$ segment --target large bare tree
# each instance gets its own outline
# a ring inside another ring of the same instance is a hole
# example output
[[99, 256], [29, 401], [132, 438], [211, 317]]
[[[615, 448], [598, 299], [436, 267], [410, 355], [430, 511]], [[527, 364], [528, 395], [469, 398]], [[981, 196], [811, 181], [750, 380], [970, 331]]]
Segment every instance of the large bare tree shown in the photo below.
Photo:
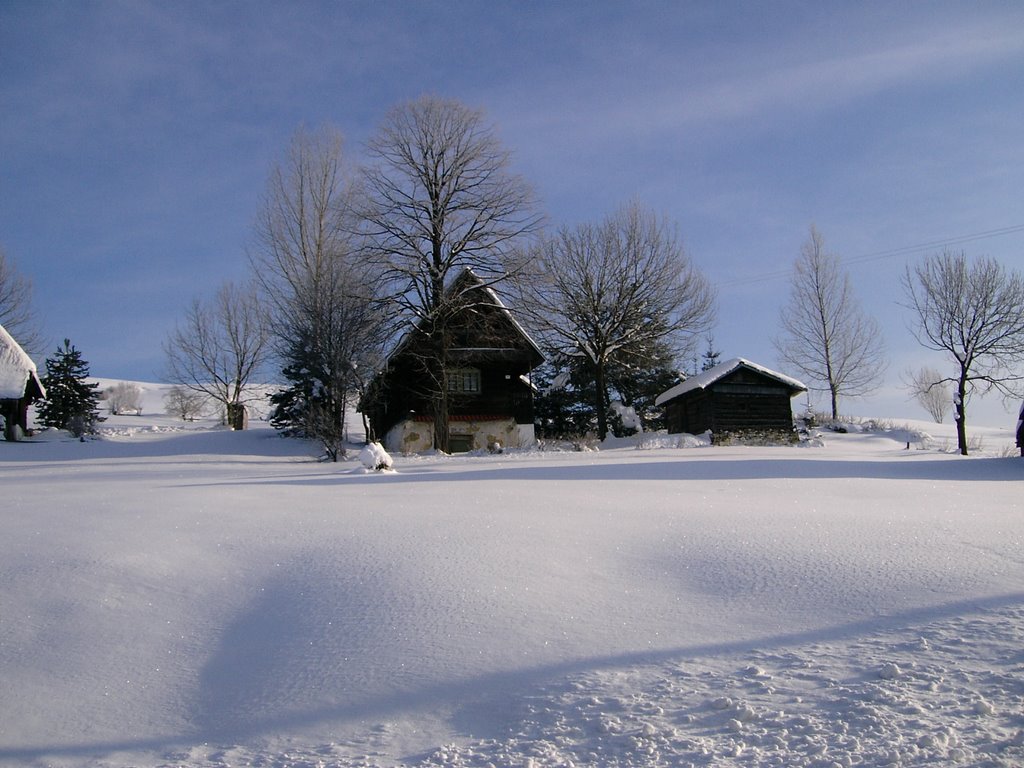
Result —
[[[370, 163], [364, 174], [367, 201], [363, 213], [365, 234], [393, 313], [425, 335], [429, 352], [424, 356], [422, 375], [429, 385], [433, 411], [435, 447], [445, 451], [448, 446], [448, 390], [447, 381], [449, 328], [456, 313], [465, 310], [470, 297], [449, 291], [459, 273], [470, 267], [489, 287], [506, 278], [514, 269], [512, 262], [519, 239], [538, 228], [540, 220], [529, 185], [510, 171], [510, 156], [481, 112], [454, 101], [426, 95], [391, 110], [367, 146]], [[472, 296], [487, 296], [487, 291], [475, 291]]]
[[253, 287], [225, 283], [209, 301], [193, 300], [182, 323], [177, 326], [164, 344], [168, 368], [168, 376], [171, 382], [206, 395], [224, 407], [228, 425], [237, 430], [245, 427], [245, 404], [263, 396], [249, 389], [253, 377], [264, 364], [268, 348], [266, 328], [260, 304]]
[[780, 317], [783, 333], [773, 341], [782, 359], [800, 371], [810, 382], [811, 388], [829, 394], [832, 418], [839, 418], [839, 396], [855, 397], [867, 394], [880, 380], [886, 368], [884, 341], [878, 323], [863, 312], [854, 295], [848, 274], [843, 271], [838, 257], [825, 251], [823, 237], [813, 225], [794, 265], [789, 302], [782, 309]]
[[914, 313], [916, 339], [927, 348], [946, 353], [954, 364], [955, 373], [941, 380], [953, 383], [955, 414], [959, 452], [968, 455], [966, 427], [966, 405], [971, 394], [995, 390], [1007, 396], [1020, 396], [1023, 379], [1015, 369], [1024, 358], [1024, 280], [1019, 273], [1009, 272], [995, 260], [987, 257], [969, 262], [965, 253], [946, 250], [907, 268], [903, 280], [908, 305]]
[[0, 247], [0, 323], [25, 350], [32, 354], [41, 354], [43, 344], [32, 302], [32, 282], [19, 272], [12, 260], [8, 258], [4, 250]]
[[658, 365], [667, 366], [692, 351], [697, 338], [710, 329], [715, 313], [715, 295], [712, 287], [684, 253], [671, 226], [662, 218], [636, 203], [625, 206], [599, 223], [561, 229], [532, 249], [531, 276], [521, 281], [523, 307], [547, 346], [566, 356], [584, 360], [593, 378], [598, 437], [603, 440], [608, 433], [609, 375], [612, 366], [636, 370]]
[[376, 286], [368, 266], [355, 247], [352, 175], [346, 163], [341, 134], [327, 127], [314, 131], [298, 130], [283, 161], [272, 169], [256, 226], [255, 244], [249, 255], [266, 301], [273, 346], [289, 386], [271, 398], [275, 408], [271, 421], [285, 432], [319, 441], [329, 459], [336, 460], [344, 453], [347, 411], [365, 386], [365, 378], [375, 370], [386, 327], [375, 308]]

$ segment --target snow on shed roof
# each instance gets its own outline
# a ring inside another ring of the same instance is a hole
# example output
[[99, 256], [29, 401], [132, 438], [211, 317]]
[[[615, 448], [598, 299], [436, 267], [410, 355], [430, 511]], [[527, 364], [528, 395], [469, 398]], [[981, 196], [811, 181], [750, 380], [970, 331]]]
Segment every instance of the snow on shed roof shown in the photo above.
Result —
[[25, 396], [30, 382], [34, 380], [41, 394], [45, 397], [45, 392], [39, 380], [35, 364], [2, 325], [0, 325], [0, 399], [19, 399]]
[[664, 392], [656, 398], [655, 405], [661, 405], [687, 392], [698, 389], [703, 389], [732, 373], [740, 367], [744, 367], [776, 380], [797, 391], [806, 391], [807, 387], [800, 381], [757, 364], [743, 358], [734, 358], [718, 365], [693, 377], [689, 378], [672, 388]]

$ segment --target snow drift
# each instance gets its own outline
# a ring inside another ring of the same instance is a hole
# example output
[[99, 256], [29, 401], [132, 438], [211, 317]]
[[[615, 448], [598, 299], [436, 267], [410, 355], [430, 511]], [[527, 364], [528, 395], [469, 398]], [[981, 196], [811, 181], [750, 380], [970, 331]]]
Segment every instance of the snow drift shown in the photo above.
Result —
[[470, 457], [395, 457], [393, 474], [364, 474], [312, 460], [315, 449], [260, 428], [239, 432], [112, 416], [103, 439], [79, 444], [50, 432], [33, 442], [0, 446], [0, 478], [6, 497], [0, 512], [0, 764], [37, 766], [744, 765], [1017, 765], [1023, 761], [1024, 573], [1023, 460], [1006, 454], [1010, 431], [991, 431], [981, 456], [966, 459], [938, 450], [911, 450], [883, 434], [824, 435], [824, 448], [696, 448], [626, 447], [587, 453], [510, 452]]

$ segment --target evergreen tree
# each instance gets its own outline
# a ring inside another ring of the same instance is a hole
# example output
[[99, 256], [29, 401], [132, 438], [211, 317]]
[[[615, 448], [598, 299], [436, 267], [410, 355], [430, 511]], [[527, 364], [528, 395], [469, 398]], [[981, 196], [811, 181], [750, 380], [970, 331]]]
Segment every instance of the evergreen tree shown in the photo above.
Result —
[[[598, 421], [595, 409], [595, 382], [590, 360], [581, 356], [572, 357], [549, 352], [549, 361], [532, 373], [533, 381], [538, 390], [534, 404], [536, 433], [540, 438], [572, 439], [597, 430]], [[634, 409], [641, 420], [644, 432], [665, 428], [663, 409], [654, 404], [658, 396], [681, 381], [680, 373], [670, 368], [666, 357], [654, 356], [644, 365], [616, 364], [608, 367], [609, 403], [606, 414], [610, 432], [616, 436], [625, 436], [629, 431], [624, 428], [618, 415], [610, 405], [611, 400], [617, 400]]]
[[93, 431], [96, 423], [104, 420], [99, 416], [97, 383], [88, 383], [89, 369], [88, 363], [82, 359], [81, 353], [65, 338], [63, 348], [58, 348], [55, 355], [45, 361], [46, 375], [42, 380], [48, 396], [38, 408], [37, 419], [43, 426], [69, 430], [79, 437]]
[[289, 382], [289, 386], [270, 395], [269, 400], [273, 408], [269, 416], [269, 420], [272, 426], [286, 436], [304, 438], [308, 436], [305, 426], [307, 412], [313, 396], [314, 383], [311, 371], [312, 355], [307, 334], [302, 333], [291, 341], [287, 350], [282, 356], [284, 364], [281, 375]]
[[593, 409], [592, 383], [587, 376], [581, 376], [580, 361], [552, 353], [550, 360], [530, 374], [537, 391], [534, 400], [534, 413], [536, 433], [540, 439], [575, 439], [595, 430], [596, 426]]
[[270, 417], [270, 424], [287, 436], [312, 439], [320, 442], [328, 459], [335, 461], [345, 455], [346, 409], [349, 402], [357, 399], [363, 388], [361, 370], [373, 371], [372, 350], [359, 351], [348, 348], [344, 342], [352, 343], [355, 334], [317, 333], [301, 330], [282, 356], [284, 364], [282, 374], [289, 383], [288, 387], [270, 396], [270, 403], [274, 407]]
[[702, 358], [701, 372], [707, 371], [715, 367], [720, 363], [721, 351], [715, 349], [713, 336], [708, 336], [707, 341], [707, 345]]
[[669, 367], [663, 361], [646, 367], [630, 368], [613, 368], [608, 377], [624, 405], [632, 407], [641, 420], [644, 431], [650, 432], [666, 428], [664, 408], [655, 405], [657, 397], [683, 380], [680, 372]]

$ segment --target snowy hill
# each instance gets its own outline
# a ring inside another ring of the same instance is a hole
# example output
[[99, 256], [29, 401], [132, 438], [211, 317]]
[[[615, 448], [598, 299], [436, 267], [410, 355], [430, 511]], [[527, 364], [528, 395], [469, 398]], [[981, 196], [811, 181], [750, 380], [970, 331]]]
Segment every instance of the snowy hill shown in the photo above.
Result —
[[[262, 423], [246, 433], [172, 421], [147, 403], [143, 416], [110, 417], [100, 439], [82, 443], [49, 433], [21, 444], [0, 444], [0, 526], [0, 764], [24, 766], [269, 766], [516, 765], [750, 766], [1017, 765], [1024, 763], [1024, 570], [1023, 459], [1015, 455], [1011, 430], [984, 430], [976, 457], [957, 457], [950, 428], [913, 422], [871, 432], [823, 433], [820, 447], [617, 447], [589, 453], [526, 452], [466, 457], [396, 457], [393, 475], [363, 474], [358, 463], [318, 464], [309, 445], [279, 438]], [[906, 437], [924, 430], [934, 439], [906, 446]]]

